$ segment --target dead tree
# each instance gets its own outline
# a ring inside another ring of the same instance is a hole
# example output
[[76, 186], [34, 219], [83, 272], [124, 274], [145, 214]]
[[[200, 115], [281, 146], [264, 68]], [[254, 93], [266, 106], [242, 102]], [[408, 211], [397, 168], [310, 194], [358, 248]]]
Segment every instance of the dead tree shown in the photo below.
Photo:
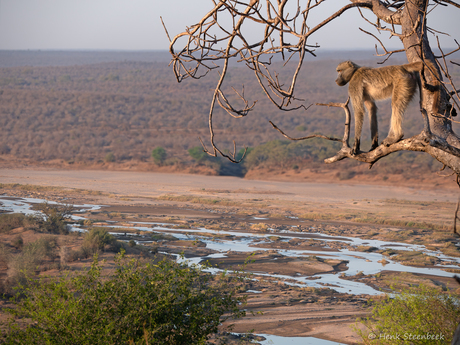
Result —
[[[404, 52], [409, 63], [422, 61], [425, 67], [421, 73], [421, 89], [420, 120], [425, 124], [422, 133], [387, 146], [381, 145], [369, 152], [363, 152], [353, 155], [348, 142], [350, 127], [348, 104], [322, 104], [342, 107], [346, 112], [345, 135], [340, 139], [317, 135], [297, 139], [319, 137], [342, 142], [342, 149], [333, 157], [326, 159], [326, 164], [347, 158], [354, 159], [372, 165], [381, 158], [397, 151], [408, 150], [428, 153], [460, 176], [460, 139], [452, 130], [452, 121], [460, 102], [459, 95], [448, 69], [460, 64], [447, 60], [450, 54], [460, 49], [460, 45], [454, 40], [459, 48], [451, 52], [444, 52], [438, 41], [439, 56], [434, 55], [428, 39], [429, 34], [438, 35], [439, 31], [428, 26], [430, 11], [437, 6], [451, 6], [453, 11], [460, 8], [460, 4], [452, 0], [350, 0], [324, 18], [318, 20], [317, 9], [321, 6], [333, 6], [332, 2], [324, 0], [211, 0], [215, 6], [198, 23], [189, 27], [183, 32], [170, 39], [170, 50], [174, 72], [178, 82], [186, 78], [202, 79], [210, 70], [219, 69], [220, 77], [214, 90], [209, 112], [210, 149], [203, 145], [205, 151], [211, 155], [221, 155], [236, 163], [236, 146], [231, 154], [215, 145], [213, 125], [213, 114], [217, 104], [230, 115], [237, 118], [248, 116], [256, 104], [245, 99], [244, 92], [234, 91], [243, 102], [241, 109], [234, 106], [223, 92], [223, 85], [231, 59], [245, 64], [253, 72], [266, 96], [279, 110], [288, 111], [305, 106], [297, 105], [296, 85], [306, 54], [315, 55], [315, 51], [320, 48], [316, 43], [311, 43], [313, 34], [337, 19], [347, 11], [358, 11], [368, 24], [379, 32], [388, 32], [391, 37], [397, 37], [402, 44], [399, 50], [390, 50], [373, 34], [362, 29], [364, 33], [374, 36], [384, 53], [379, 54], [376, 44], [377, 55], [382, 56], [385, 62], [391, 55]], [[273, 61], [280, 56], [284, 63], [294, 63], [295, 67], [289, 83], [283, 84], [273, 68]], [[287, 135], [273, 124], [275, 128], [288, 138], [293, 139]], [[253, 38], [253, 32], [259, 32], [260, 36]]]

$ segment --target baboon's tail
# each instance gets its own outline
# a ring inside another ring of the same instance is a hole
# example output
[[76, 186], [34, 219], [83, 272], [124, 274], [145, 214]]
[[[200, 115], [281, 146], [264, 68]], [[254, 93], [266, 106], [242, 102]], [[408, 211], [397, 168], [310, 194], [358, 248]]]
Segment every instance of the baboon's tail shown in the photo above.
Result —
[[[434, 63], [427, 59], [423, 62], [419, 61], [408, 64], [402, 65], [406, 71], [411, 72], [419, 72], [421, 81], [421, 86], [429, 91], [433, 92], [439, 89], [440, 82], [440, 78], [439, 73]], [[424, 70], [429, 72], [433, 76], [434, 80], [432, 84], [428, 84], [425, 79], [425, 76], [421, 75]]]
[[408, 71], [409, 72], [420, 72], [423, 68], [424, 65], [422, 61], [419, 61], [415, 62], [403, 65], [404, 69]]

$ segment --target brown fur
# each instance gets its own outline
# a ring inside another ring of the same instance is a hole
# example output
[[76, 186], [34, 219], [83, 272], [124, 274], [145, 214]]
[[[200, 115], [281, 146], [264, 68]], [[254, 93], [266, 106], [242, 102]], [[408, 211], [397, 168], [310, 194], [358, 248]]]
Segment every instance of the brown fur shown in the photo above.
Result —
[[375, 149], [378, 145], [378, 132], [376, 100], [392, 98], [392, 113], [389, 133], [383, 143], [386, 147], [397, 142], [403, 138], [402, 122], [403, 115], [417, 88], [420, 84], [418, 72], [422, 70], [423, 66], [423, 62], [417, 62], [409, 64], [375, 68], [361, 67], [350, 61], [346, 61], [339, 64], [337, 68], [338, 76], [336, 82], [339, 86], [343, 86], [349, 83], [349, 93], [354, 111], [355, 123], [355, 138], [352, 150], [353, 155], [360, 151], [360, 139], [362, 130], [364, 115], [364, 106], [367, 109], [370, 121], [372, 144], [371, 150]]

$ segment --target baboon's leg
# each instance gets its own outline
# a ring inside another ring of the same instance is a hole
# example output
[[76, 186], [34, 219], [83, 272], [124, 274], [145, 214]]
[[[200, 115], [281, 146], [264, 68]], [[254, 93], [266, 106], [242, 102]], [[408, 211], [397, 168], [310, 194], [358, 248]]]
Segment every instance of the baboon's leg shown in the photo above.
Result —
[[397, 142], [403, 137], [402, 124], [402, 117], [405, 109], [397, 97], [392, 101], [392, 112], [390, 124], [390, 129], [387, 137], [382, 141], [383, 145], [388, 146]]
[[392, 97], [392, 114], [390, 124], [390, 128], [389, 133], [387, 137], [383, 142], [384, 146], [389, 146], [392, 144], [397, 142], [402, 139], [404, 135], [403, 131], [402, 126], [403, 115], [407, 107], [415, 92], [416, 85], [414, 81], [410, 78], [404, 78], [399, 81], [394, 87]]
[[355, 129], [354, 142], [351, 153], [353, 155], [357, 154], [360, 150], [360, 139], [362, 131], [364, 114], [364, 109], [363, 104], [362, 95], [358, 95], [358, 97], [356, 97], [356, 96], [352, 98], [352, 102], [354, 113], [355, 125]]
[[374, 101], [370, 99], [366, 99], [364, 103], [366, 107], [368, 112], [372, 139], [371, 151], [378, 147], [378, 130], [377, 113], [377, 109], [376, 105]]

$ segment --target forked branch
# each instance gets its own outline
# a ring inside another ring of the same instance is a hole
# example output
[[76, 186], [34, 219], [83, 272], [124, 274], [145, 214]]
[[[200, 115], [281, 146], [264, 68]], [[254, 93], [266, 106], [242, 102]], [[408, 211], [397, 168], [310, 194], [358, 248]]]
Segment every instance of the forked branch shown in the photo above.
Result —
[[[313, 26], [309, 26], [310, 16], [316, 21], [310, 14], [316, 14], [315, 9], [327, 0], [306, 1], [302, 9], [300, 1], [276, 0], [214, 0], [214, 8], [205, 15], [200, 21], [183, 32], [170, 39], [170, 51], [172, 58], [172, 64], [176, 79], [180, 82], [187, 78], [200, 79], [213, 69], [219, 69], [220, 77], [214, 90], [210, 108], [208, 112], [211, 148], [207, 149], [203, 144], [204, 151], [213, 156], [220, 154], [235, 162], [235, 156], [226, 154], [214, 142], [213, 115], [217, 104], [228, 114], [236, 118], [247, 116], [255, 107], [257, 100], [251, 103], [246, 100], [243, 94], [236, 93], [244, 104], [243, 108], [236, 107], [225, 95], [225, 78], [227, 74], [230, 60], [235, 59], [247, 65], [254, 73], [259, 85], [269, 100], [280, 110], [289, 111], [305, 108], [301, 98], [296, 96], [295, 88], [304, 59], [306, 54], [315, 55], [315, 50], [319, 47], [316, 43], [310, 44], [310, 36], [350, 9], [362, 7], [370, 9], [386, 19], [391, 18], [392, 23], [399, 23], [399, 10], [393, 11], [378, 0], [354, 0], [335, 11]], [[288, 69], [291, 74], [288, 78], [281, 78], [276, 69]], [[261, 35], [255, 38], [244, 33], [251, 31], [257, 26]], [[282, 56], [282, 61], [273, 58], [278, 55]]]

